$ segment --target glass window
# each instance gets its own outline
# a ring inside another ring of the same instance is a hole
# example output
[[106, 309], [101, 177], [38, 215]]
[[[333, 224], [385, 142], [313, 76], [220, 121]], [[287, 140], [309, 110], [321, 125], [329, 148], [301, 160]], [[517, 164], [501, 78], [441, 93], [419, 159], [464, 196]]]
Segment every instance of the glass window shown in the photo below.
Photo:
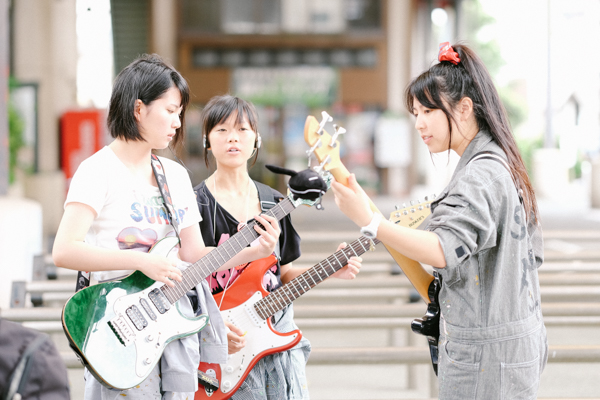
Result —
[[183, 31], [212, 32], [219, 32], [221, 29], [221, 8], [219, 0], [181, 0], [180, 5], [181, 18], [180, 19]]
[[182, 30], [186, 32], [238, 34], [278, 34], [284, 32], [310, 34], [337, 34], [360, 30], [376, 30], [381, 29], [381, 0], [194, 0], [180, 0], [181, 24]]
[[329, 66], [341, 68], [373, 68], [377, 66], [378, 58], [377, 51], [374, 47], [354, 48], [312, 48], [308, 49], [292, 48], [284, 48], [278, 49], [254, 47], [245, 48], [223, 49], [200, 47], [195, 47], [193, 51], [192, 63], [195, 68], [214, 68], [265, 67], [278, 66], [282, 67], [311, 66]]
[[381, 0], [345, 0], [345, 11], [348, 28], [350, 30], [377, 29], [381, 29]]

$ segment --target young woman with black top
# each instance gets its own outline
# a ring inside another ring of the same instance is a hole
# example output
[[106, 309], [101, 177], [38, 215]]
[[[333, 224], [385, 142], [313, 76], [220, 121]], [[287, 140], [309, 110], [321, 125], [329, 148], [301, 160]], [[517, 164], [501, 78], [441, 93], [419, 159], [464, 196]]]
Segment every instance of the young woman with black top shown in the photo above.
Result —
[[[202, 218], [200, 227], [205, 244], [215, 246], [236, 233], [240, 226], [261, 212], [258, 185], [263, 185], [252, 180], [248, 173], [248, 160], [258, 156], [261, 140], [257, 127], [257, 112], [252, 104], [236, 97], [226, 95], [212, 98], [204, 108], [202, 117], [205, 160], [208, 167], [210, 153], [216, 164], [215, 172], [195, 188], [198, 204]], [[310, 352], [310, 343], [305, 337], [292, 349], [264, 357], [253, 368], [237, 392], [233, 395], [232, 399], [305, 399], [309, 398], [305, 372], [305, 365]], [[280, 260], [264, 275], [263, 286], [269, 291], [273, 291], [304, 272], [307, 268], [293, 268], [291, 263], [300, 256], [300, 238], [292, 224], [291, 219], [289, 214], [280, 221], [281, 232], [275, 253]], [[247, 266], [243, 265], [226, 271], [220, 271], [207, 278], [213, 294], [219, 293], [230, 286]], [[273, 315], [274, 327], [278, 332], [288, 332], [297, 328], [293, 320], [293, 309], [291, 305]], [[245, 346], [245, 339], [240, 329], [226, 322], [230, 330], [228, 335], [229, 353], [235, 353]], [[353, 279], [360, 270], [360, 258], [352, 257], [348, 265], [332, 276], [344, 279]], [[276, 190], [267, 187], [277, 203], [284, 196]], [[226, 291], [224, 297], [232, 293]], [[230, 290], [236, 290], [234, 285]]]

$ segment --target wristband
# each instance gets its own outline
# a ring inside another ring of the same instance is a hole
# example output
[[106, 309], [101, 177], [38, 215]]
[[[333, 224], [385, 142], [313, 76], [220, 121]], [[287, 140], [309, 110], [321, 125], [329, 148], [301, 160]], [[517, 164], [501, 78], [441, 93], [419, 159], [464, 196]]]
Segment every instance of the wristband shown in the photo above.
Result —
[[370, 239], [372, 239], [376, 238], [378, 229], [379, 226], [382, 218], [381, 214], [377, 212], [373, 212], [373, 217], [371, 221], [368, 225], [361, 228], [360, 230], [361, 234], [365, 236]]

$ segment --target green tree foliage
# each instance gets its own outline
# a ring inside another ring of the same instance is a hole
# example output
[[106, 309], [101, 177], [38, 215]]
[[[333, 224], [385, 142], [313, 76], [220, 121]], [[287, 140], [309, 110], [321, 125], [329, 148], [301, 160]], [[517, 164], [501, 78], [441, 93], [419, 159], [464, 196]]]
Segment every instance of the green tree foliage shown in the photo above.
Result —
[[[8, 110], [9, 134], [9, 183], [13, 183], [15, 180], [16, 171], [18, 164], [18, 153], [25, 143], [23, 138], [24, 122], [21, 116], [14, 105], [10, 100], [10, 96], [9, 95]], [[9, 83], [9, 89], [12, 90], [17, 84], [15, 80], [11, 76]]]
[[[469, 43], [481, 58], [493, 78], [497, 75], [501, 67], [506, 63], [502, 57], [499, 43], [494, 39], [487, 40], [481, 36], [485, 27], [492, 24], [496, 21], [493, 17], [484, 12], [479, 0], [463, 0], [462, 4], [464, 12], [464, 33]], [[496, 84], [501, 99], [506, 109], [511, 124], [514, 129], [527, 118], [528, 112], [525, 101], [520, 96], [516, 89], [515, 83], [500, 87]]]
[[[463, 0], [462, 4], [464, 12], [464, 32], [469, 43], [479, 55], [493, 78], [499, 73], [500, 69], [505, 63], [502, 57], [499, 43], [494, 39], [485, 39], [485, 27], [495, 23], [495, 19], [484, 12], [479, 0]], [[528, 108], [525, 100], [519, 91], [518, 82], [510, 82], [504, 86], [499, 86], [496, 81], [496, 86], [507, 113], [513, 131], [528, 118]], [[522, 138], [516, 137], [518, 146], [528, 172], [532, 173], [532, 159], [534, 150], [543, 147], [543, 137], [534, 137]]]

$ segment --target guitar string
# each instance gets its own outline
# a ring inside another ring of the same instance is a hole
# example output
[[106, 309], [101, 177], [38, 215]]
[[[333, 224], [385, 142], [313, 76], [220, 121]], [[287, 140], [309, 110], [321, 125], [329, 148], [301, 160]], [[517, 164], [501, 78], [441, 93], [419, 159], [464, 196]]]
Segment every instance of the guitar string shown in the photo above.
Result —
[[[292, 294], [293, 298], [290, 302], [289, 296], [285, 292], [284, 287], [280, 293], [274, 292], [278, 295], [272, 298], [273, 300], [278, 302], [280, 308], [274, 310], [275, 312], [289, 304], [289, 303], [307, 291], [306, 286], [300, 282], [300, 278], [295, 282], [289, 282], [293, 284], [287, 288]], [[323, 278], [320, 275], [317, 268], [313, 268], [303, 273], [302, 279], [309, 288], [313, 288], [317, 284], [315, 278], [322, 282]], [[366, 251], [365, 247], [361, 244], [359, 239], [351, 244], [351, 245], [335, 253], [326, 260], [330, 265], [334, 258], [337, 263], [339, 263], [337, 256], [342, 255], [347, 250], [352, 249], [356, 255], [358, 255], [354, 249], [355, 246], [360, 245], [363, 249], [362, 253]], [[325, 273], [329, 276], [337, 271], [332, 265], [332, 272], [328, 273], [322, 262], [314, 267], [321, 266]], [[314, 284], [313, 286], [308, 282], [307, 277], [310, 277]], [[285, 295], [289, 299], [286, 301], [281, 294]], [[292, 293], [291, 288], [296, 290], [296, 294]], [[348, 259], [352, 254], [348, 251]], [[366, 244], [368, 239], [364, 238]], [[273, 305], [269, 305], [270, 308], [273, 308]], [[261, 300], [266, 300], [268, 296]], [[226, 248], [223, 249], [227, 252]], [[380, 242], [376, 240], [378, 244]], [[345, 265], [347, 261], [343, 263]]]
[[[306, 271], [303, 275], [309, 276], [315, 283], [315, 285], [308, 285], [312, 288], [325, 279], [319, 271], [319, 267], [323, 270], [328, 277], [339, 270], [339, 266], [333, 267], [330, 262], [339, 262], [338, 256], [344, 255], [346, 258], [345, 262], [341, 263], [343, 265], [347, 264], [347, 260], [352, 256], [351, 252], [344, 254], [347, 250], [351, 250], [357, 256], [364, 253], [368, 250], [369, 240], [365, 237], [361, 237], [345, 248], [340, 250], [325, 260]], [[292, 288], [296, 290], [296, 293], [290, 292], [295, 299], [309, 290], [301, 284], [299, 279], [297, 280], [296, 279], [278, 292], [273, 293], [277, 298], [273, 298], [272, 301], [279, 301], [280, 298], [284, 301], [282, 294], [288, 297], [288, 303], [283, 306], [285, 306], [291, 302], [288, 295], [285, 292], [285, 288], [291, 289]], [[328, 272], [326, 268], [325, 262], [329, 263], [331, 268], [331, 272]], [[265, 303], [270, 300], [268, 296], [262, 300]], [[306, 276], [302, 279], [307, 283]], [[315, 282], [316, 278], [320, 282]], [[362, 244], [364, 241], [365, 245]]]
[[[365, 237], [361, 237], [345, 248], [338, 251], [302, 274], [279, 289], [256, 303], [255, 307], [258, 307], [262, 313], [266, 307], [271, 308], [277, 307], [275, 313], [289, 304], [325, 279], [318, 271], [319, 267], [323, 270], [328, 277], [339, 270], [340, 265], [346, 265], [349, 259], [352, 255], [349, 251], [346, 256], [345, 252], [350, 249], [357, 256], [365, 253], [369, 249], [361, 243], [364, 239], [367, 245], [369, 240]], [[346, 261], [334, 268], [331, 264], [330, 259], [335, 259], [339, 264], [339, 260], [337, 257], [343, 255], [346, 257]], [[329, 274], [325, 265], [326, 260], [330, 265], [332, 270]], [[310, 288], [303, 287], [304, 285], [300, 283], [300, 276]], [[286, 287], [292, 295], [292, 301], [285, 292]], [[314, 284], [311, 286], [305, 277], [310, 277]], [[288, 297], [287, 301], [283, 298], [283, 294]], [[291, 289], [295, 289], [297, 293], [293, 293]], [[283, 307], [280, 305], [283, 301]], [[272, 313], [272, 310], [267, 311]], [[279, 305], [275, 304], [277, 301]]]
[[[312, 268], [308, 274], [303, 274], [302, 279], [306, 283], [302, 284], [300, 281], [300, 279], [293, 285], [288, 288], [294, 299], [305, 293], [308, 290], [316, 285], [315, 276], [320, 282], [324, 279], [319, 273], [317, 268]], [[275, 310], [275, 312], [289, 304], [291, 302], [288, 295], [286, 294], [284, 289], [282, 287], [282, 290], [279, 294], [278, 292], [276, 297], [273, 297], [273, 301], [279, 302], [279, 305], [275, 304], [269, 304], [269, 307], [274, 314], [273, 309]], [[334, 262], [341, 263], [337, 257], [341, 255], [344, 255], [343, 252], [351, 248], [357, 256], [354, 246], [355, 248], [355, 243], [360, 244], [355, 242], [350, 245], [350, 246], [343, 249], [328, 258], [328, 263]], [[329, 276], [337, 271], [332, 265], [332, 272], [328, 273], [323, 264], [321, 267], [325, 273]], [[308, 282], [307, 277], [309, 277], [313, 281], [314, 285], [312, 285]], [[294, 288], [298, 293], [296, 294], [292, 293], [291, 288]], [[283, 298], [282, 294], [288, 297], [288, 302]], [[366, 247], [361, 245], [361, 246], [365, 252], [366, 251]], [[227, 248], [225, 247], [222, 249], [227, 253]], [[349, 252], [348, 254], [348, 258], [353, 255]], [[364, 238], [366, 245], [368, 239]], [[379, 243], [379, 241], [375, 239], [374, 242]], [[343, 264], [345, 265], [347, 263], [347, 259]], [[221, 254], [219, 255], [225, 260]], [[279, 307], [281, 308], [273, 308], [275, 307]], [[280, 305], [283, 304], [283, 307]]]
[[[259, 236], [253, 228], [258, 223], [253, 220], [243, 228], [236, 234], [229, 239], [220, 246], [195, 263], [183, 272], [185, 275], [197, 273], [200, 268], [205, 274], [204, 267], [205, 262], [209, 263], [208, 269], [209, 273], [202, 277], [201, 273], [199, 282], [204, 279], [220, 266], [216, 256], [220, 256], [225, 262], [227, 261], [221, 254], [221, 247], [228, 245], [233, 249], [235, 254], [242, 250], [245, 246], [241, 247], [235, 236], [242, 236], [246, 242], [246, 246]], [[297, 207], [293, 203], [288, 197], [280, 202], [274, 207], [265, 213], [266, 214], [275, 217], [278, 221]], [[167, 297], [172, 304], [185, 294], [189, 290], [185, 288], [180, 293], [182, 285], [177, 282], [175, 287], [171, 288], [165, 285], [161, 287], [161, 290]], [[236, 238], [235, 240], [240, 248], [236, 249], [233, 245], [232, 238]], [[249, 234], [251, 241], [245, 236]], [[217, 265], [216, 269], [213, 264]]]

